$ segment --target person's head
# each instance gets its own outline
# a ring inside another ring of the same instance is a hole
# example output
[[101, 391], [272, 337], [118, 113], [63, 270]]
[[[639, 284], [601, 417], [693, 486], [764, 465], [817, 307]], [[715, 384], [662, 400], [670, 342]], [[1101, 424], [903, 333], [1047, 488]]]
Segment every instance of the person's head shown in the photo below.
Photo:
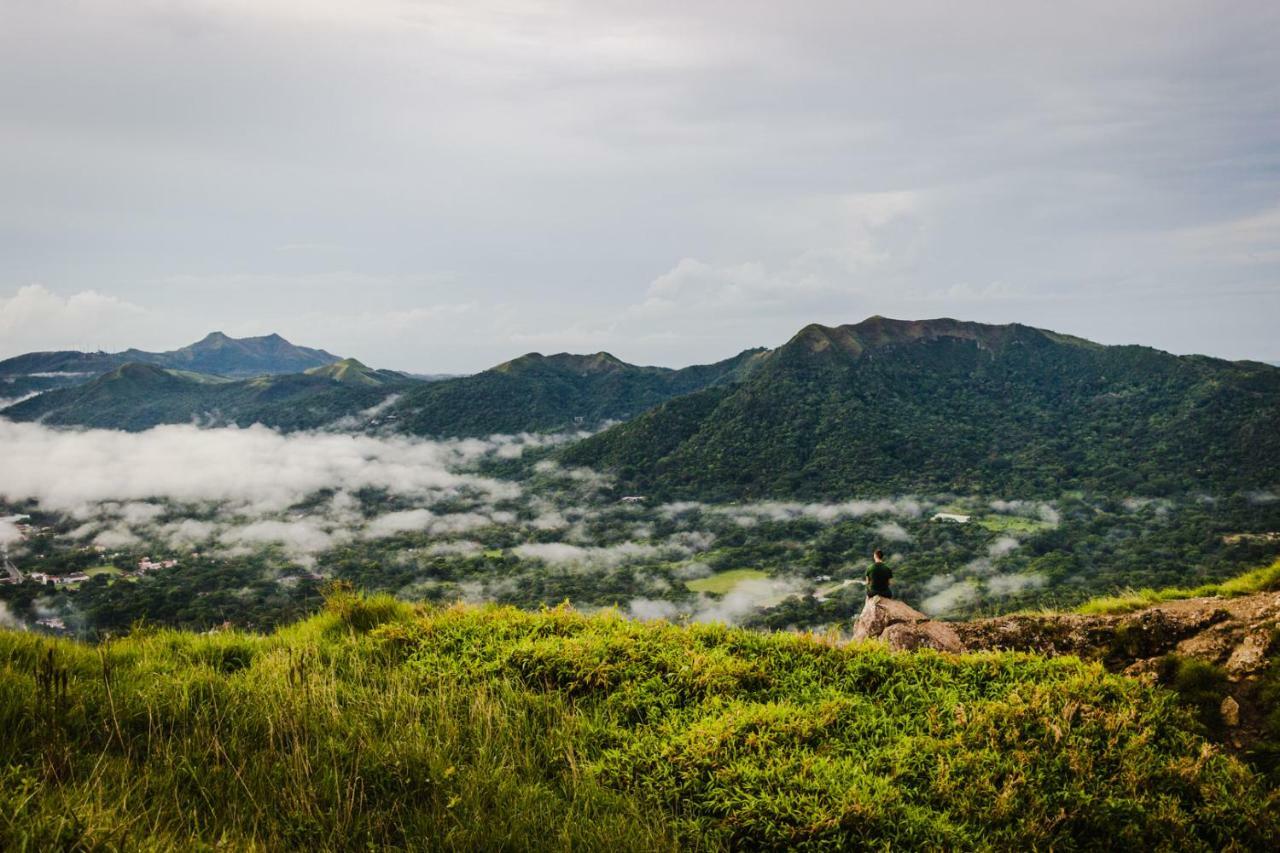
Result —
[[884, 556], [882, 550], [876, 549], [873, 553], [873, 559], [877, 562], [883, 562]]

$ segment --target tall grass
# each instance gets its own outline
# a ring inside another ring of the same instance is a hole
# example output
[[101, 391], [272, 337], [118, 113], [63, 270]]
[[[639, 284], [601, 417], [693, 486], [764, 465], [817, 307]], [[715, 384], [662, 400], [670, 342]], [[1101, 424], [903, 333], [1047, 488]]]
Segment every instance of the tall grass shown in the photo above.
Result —
[[1157, 590], [1153, 589], [1130, 590], [1119, 595], [1095, 598], [1077, 608], [1077, 612], [1088, 615], [1107, 615], [1124, 614], [1169, 601], [1203, 597], [1237, 597], [1267, 591], [1280, 590], [1280, 559], [1270, 565], [1221, 582], [1206, 584], [1195, 587], [1176, 587]]
[[21, 633], [0, 633], [0, 846], [16, 850], [80, 849], [661, 849], [912, 847], [978, 849], [994, 847], [1259, 848], [1280, 833], [1279, 801], [1248, 768], [1205, 744], [1171, 696], [1080, 662], [1011, 655], [892, 654], [878, 645], [835, 647], [812, 637], [758, 634], [719, 627], [684, 628], [555, 610], [533, 614], [502, 608], [413, 609], [390, 600], [337, 593], [323, 614], [268, 636], [146, 631], [98, 648]]

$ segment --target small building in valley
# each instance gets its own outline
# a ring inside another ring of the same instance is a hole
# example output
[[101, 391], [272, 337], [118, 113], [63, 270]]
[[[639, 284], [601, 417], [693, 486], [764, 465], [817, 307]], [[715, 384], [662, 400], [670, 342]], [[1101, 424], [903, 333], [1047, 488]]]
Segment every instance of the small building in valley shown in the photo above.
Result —
[[936, 521], [942, 521], [956, 523], [967, 523], [971, 520], [971, 516], [966, 514], [939, 512], [934, 515], [931, 520]]

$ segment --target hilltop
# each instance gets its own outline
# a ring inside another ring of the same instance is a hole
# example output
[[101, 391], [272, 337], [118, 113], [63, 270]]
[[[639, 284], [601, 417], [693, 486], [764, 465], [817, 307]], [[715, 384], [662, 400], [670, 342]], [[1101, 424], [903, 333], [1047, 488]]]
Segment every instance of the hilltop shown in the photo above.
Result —
[[1101, 663], [1109, 670], [1176, 690], [1215, 740], [1254, 759], [1280, 783], [1280, 565], [1280, 561], [1222, 583], [1191, 589], [1174, 588], [1090, 601], [1074, 612], [1020, 612], [992, 618], [945, 623], [932, 621], [899, 601], [880, 602], [863, 610], [852, 636], [881, 639], [894, 648], [934, 647], [951, 651], [1018, 651], [1050, 656], [1070, 656]]
[[702, 499], [936, 492], [1045, 496], [1076, 488], [1108, 493], [1145, 494], [1265, 488], [1280, 481], [1280, 370], [1256, 362], [1230, 362], [1199, 356], [1178, 356], [1139, 346], [1107, 346], [1023, 325], [990, 325], [945, 319], [912, 322], [876, 317], [847, 326], [808, 325], [783, 346], [761, 355], [754, 370], [739, 381], [685, 395], [565, 450], [564, 461], [615, 472], [626, 490]]
[[376, 370], [365, 365], [357, 359], [347, 358], [327, 365], [311, 368], [304, 372], [308, 375], [327, 378], [344, 384], [377, 387], [406, 383], [410, 378], [406, 374], [387, 370]]
[[142, 630], [96, 649], [73, 642], [0, 631], [0, 745], [10, 762], [0, 794], [0, 844], [10, 848], [90, 847], [177, 848], [218, 845], [278, 849], [439, 848], [726, 849], [948, 848], [1266, 849], [1280, 831], [1280, 799], [1258, 771], [1213, 746], [1174, 693], [1109, 673], [1098, 664], [1006, 652], [950, 656], [929, 652], [895, 653], [878, 644], [841, 645], [828, 638], [634, 621], [557, 609], [533, 614], [497, 607], [414, 607], [335, 590], [321, 615], [266, 636]]
[[755, 348], [720, 362], [677, 369], [632, 365], [604, 352], [587, 355], [530, 353], [474, 375], [430, 383], [407, 392], [389, 411], [399, 419], [398, 429], [411, 434], [444, 437], [594, 428], [606, 422], [630, 419], [665, 401], [701, 390], [735, 382], [752, 371], [765, 351]]

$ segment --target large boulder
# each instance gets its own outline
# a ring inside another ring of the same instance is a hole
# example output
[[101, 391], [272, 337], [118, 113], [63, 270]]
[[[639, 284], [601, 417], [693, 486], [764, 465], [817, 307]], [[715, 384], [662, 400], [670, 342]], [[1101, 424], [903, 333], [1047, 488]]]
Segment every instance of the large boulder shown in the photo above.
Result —
[[910, 624], [929, 621], [929, 617], [894, 599], [875, 596], [867, 599], [865, 606], [854, 627], [853, 640], [879, 639], [886, 629], [892, 625], [901, 623]]
[[951, 653], [964, 652], [964, 646], [956, 632], [947, 624], [932, 620], [927, 616], [899, 601], [877, 596], [868, 599], [860, 616], [854, 626], [853, 637], [854, 641], [876, 639], [887, 643], [890, 648], [897, 650], [909, 650], [928, 648]]

